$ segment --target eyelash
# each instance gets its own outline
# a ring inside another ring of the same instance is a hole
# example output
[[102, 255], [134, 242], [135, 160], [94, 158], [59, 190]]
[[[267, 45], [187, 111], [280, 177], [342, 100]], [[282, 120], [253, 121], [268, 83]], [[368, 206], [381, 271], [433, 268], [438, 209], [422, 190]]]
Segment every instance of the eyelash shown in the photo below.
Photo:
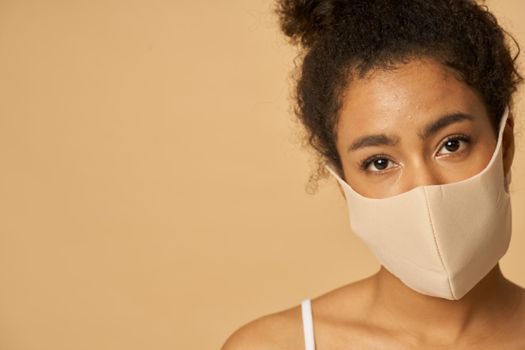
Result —
[[[360, 167], [364, 172], [371, 173], [375, 175], [382, 175], [386, 172], [385, 170], [375, 171], [371, 171], [367, 170], [369, 165], [376, 160], [381, 159], [385, 159], [391, 161], [387, 155], [383, 154], [378, 154], [371, 157], [366, 158], [360, 162]], [[448, 137], [442, 144], [440, 149], [444, 147], [447, 142], [451, 141], [455, 141], [457, 140], [465, 142], [467, 144], [471, 144], [471, 136], [464, 134], [458, 134]], [[454, 153], [456, 152], [451, 152]]]

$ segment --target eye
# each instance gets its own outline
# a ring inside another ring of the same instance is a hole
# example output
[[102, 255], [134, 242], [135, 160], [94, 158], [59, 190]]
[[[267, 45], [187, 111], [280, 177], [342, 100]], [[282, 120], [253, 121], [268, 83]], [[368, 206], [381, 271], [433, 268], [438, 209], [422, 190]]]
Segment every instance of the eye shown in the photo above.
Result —
[[[360, 168], [367, 173], [371, 173], [375, 175], [381, 175], [385, 173], [389, 169], [395, 166], [388, 166], [394, 163], [385, 154], [379, 154], [365, 159], [360, 162]], [[447, 138], [443, 143], [440, 149], [444, 149], [445, 151], [438, 154], [448, 154], [461, 153], [466, 149], [467, 145], [471, 143], [471, 136], [464, 134], [459, 134]]]
[[[371, 157], [367, 158], [360, 162], [360, 168], [366, 172], [375, 173], [375, 175], [379, 175], [385, 170], [392, 167], [388, 167], [389, 163], [391, 164], [392, 162], [387, 156], [379, 154], [380, 155], [375, 155]], [[377, 170], [371, 170], [368, 168], [374, 168]]]
[[[458, 134], [460, 135], [455, 135], [448, 138], [447, 139], [443, 144], [440, 149], [445, 149], [447, 152], [441, 154], [445, 154], [458, 153], [462, 152], [467, 145], [471, 143], [471, 137], [467, 135], [463, 134]], [[461, 147], [464, 146], [463, 148]]]

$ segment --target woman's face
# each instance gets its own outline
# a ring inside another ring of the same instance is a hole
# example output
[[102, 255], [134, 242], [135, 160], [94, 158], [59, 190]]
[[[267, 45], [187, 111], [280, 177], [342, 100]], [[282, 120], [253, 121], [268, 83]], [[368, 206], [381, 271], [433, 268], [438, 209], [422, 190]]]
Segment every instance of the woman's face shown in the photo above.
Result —
[[417, 186], [449, 183], [463, 180], [480, 172], [488, 163], [497, 144], [487, 111], [480, 97], [466, 84], [458, 80], [448, 68], [433, 60], [413, 60], [392, 70], [374, 70], [363, 79], [351, 81], [345, 93], [339, 121], [337, 127], [337, 149], [341, 159], [346, 182], [359, 193], [369, 198], [384, 198], [405, 192]]

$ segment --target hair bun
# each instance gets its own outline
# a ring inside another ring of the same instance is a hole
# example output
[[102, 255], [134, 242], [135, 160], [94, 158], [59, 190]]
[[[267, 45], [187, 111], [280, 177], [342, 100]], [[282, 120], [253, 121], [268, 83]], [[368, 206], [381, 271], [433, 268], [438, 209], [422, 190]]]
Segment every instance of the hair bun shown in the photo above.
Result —
[[285, 35], [289, 37], [294, 44], [300, 43], [305, 47], [309, 47], [332, 26], [339, 9], [345, 4], [345, 0], [278, 0], [276, 11], [279, 18], [280, 26]]

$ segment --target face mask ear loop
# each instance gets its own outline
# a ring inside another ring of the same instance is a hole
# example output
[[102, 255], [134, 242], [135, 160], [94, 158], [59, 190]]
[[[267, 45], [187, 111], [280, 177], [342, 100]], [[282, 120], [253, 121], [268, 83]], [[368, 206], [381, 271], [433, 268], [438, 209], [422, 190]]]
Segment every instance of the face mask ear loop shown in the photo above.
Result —
[[[504, 182], [504, 187], [506, 192], [509, 193], [509, 190], [512, 178], [512, 170], [510, 167], [506, 175], [505, 173]], [[505, 119], [505, 124], [506, 124], [509, 118], [511, 117], [510, 112], [509, 106], [506, 106], [504, 113], [503, 119]], [[501, 123], [499, 133], [499, 137], [503, 138], [503, 129], [504, 129], [506, 125], [503, 124], [503, 120], [501, 120]], [[497, 140], [502, 143], [503, 143], [502, 139], [501, 141]]]

